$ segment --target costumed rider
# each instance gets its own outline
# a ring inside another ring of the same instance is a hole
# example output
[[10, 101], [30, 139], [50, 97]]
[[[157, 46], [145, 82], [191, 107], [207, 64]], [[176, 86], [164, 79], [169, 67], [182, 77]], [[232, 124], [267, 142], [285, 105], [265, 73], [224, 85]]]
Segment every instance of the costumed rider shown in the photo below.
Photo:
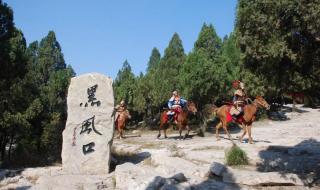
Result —
[[168, 106], [169, 110], [167, 113], [168, 117], [169, 115], [169, 119], [172, 123], [173, 120], [176, 124], [177, 122], [177, 117], [180, 112], [181, 112], [183, 107], [186, 106], [187, 102], [184, 98], [180, 97], [177, 91], [173, 91], [172, 96], [169, 100], [168, 102]]
[[237, 120], [238, 117], [243, 114], [243, 108], [245, 104], [245, 100], [246, 96], [244, 89], [244, 83], [243, 83], [240, 81], [235, 81], [234, 85], [233, 85], [236, 89], [235, 93], [234, 91], [233, 101], [233, 105], [230, 110], [230, 113], [233, 119], [233, 120]]
[[121, 99], [120, 104], [116, 105], [115, 108], [116, 113], [115, 118], [115, 123], [117, 121], [120, 114], [122, 112], [126, 111], [127, 107], [126, 108], [126, 104], [124, 100], [122, 100]]

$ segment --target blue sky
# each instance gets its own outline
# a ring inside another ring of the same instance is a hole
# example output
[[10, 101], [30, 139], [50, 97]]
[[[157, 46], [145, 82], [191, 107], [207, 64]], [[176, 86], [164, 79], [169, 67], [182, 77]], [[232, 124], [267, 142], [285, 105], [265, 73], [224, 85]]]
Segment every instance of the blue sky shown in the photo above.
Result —
[[122, 63], [127, 59], [136, 75], [141, 72], [145, 72], [152, 48], [157, 47], [162, 55], [170, 40], [175, 31], [178, 33], [182, 40], [185, 51], [187, 53], [192, 50], [195, 41], [204, 22], [212, 24], [221, 38], [233, 31], [235, 19], [236, 4], [236, 0], [157, 0], [95, 0], [91, 1], [77, 0], [4, 0], [9, 6], [13, 8], [16, 27], [22, 30], [28, 43], [36, 40], [40, 41], [51, 30], [55, 31], [58, 41], [60, 42], [66, 63], [71, 65], [74, 69], [77, 75], [89, 72], [99, 72], [115, 78], [118, 71], [122, 66]]

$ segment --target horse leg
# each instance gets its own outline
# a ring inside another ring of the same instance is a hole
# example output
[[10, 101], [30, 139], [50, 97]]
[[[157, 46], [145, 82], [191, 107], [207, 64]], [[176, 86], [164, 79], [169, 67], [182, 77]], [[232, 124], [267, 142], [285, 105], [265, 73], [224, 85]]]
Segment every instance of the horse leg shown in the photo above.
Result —
[[124, 138], [123, 132], [124, 130], [124, 126], [122, 126], [120, 132], [120, 137], [121, 139]]
[[117, 138], [121, 139], [121, 132], [120, 134], [121, 130], [120, 125], [118, 123], [117, 130], [118, 134]]
[[159, 132], [157, 136], [157, 138], [160, 138], [161, 136], [161, 130], [163, 125], [161, 123], [159, 127]]
[[220, 139], [219, 134], [219, 130], [222, 125], [222, 124], [221, 120], [218, 124], [217, 126], [216, 124], [216, 138], [218, 142]]
[[251, 132], [252, 124], [249, 124], [247, 127], [249, 139], [249, 143], [252, 144], [253, 144], [253, 140], [251, 136]]
[[182, 133], [183, 127], [182, 129], [183, 126], [179, 124], [178, 123], [179, 133], [179, 138], [182, 139]]
[[190, 128], [187, 124], [186, 127], [186, 129], [187, 131], [184, 137], [185, 140], [189, 135], [190, 129]]
[[243, 128], [243, 134], [240, 136], [239, 141], [241, 143], [244, 136], [246, 135], [247, 131], [247, 125], [244, 125]]
[[226, 122], [222, 122], [224, 123], [222, 124], [223, 126], [223, 130], [224, 128], [225, 132], [227, 135], [230, 141], [231, 140], [233, 142], [232, 138], [230, 134], [227, 129], [227, 123]]
[[164, 138], [168, 138], [167, 135], [166, 130], [168, 129], [163, 129], [164, 131]]

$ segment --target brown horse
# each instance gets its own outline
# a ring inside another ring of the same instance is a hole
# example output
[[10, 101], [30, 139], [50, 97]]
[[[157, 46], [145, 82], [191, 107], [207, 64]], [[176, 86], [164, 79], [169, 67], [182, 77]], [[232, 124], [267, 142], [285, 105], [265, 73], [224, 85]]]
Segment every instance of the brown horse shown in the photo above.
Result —
[[123, 134], [123, 130], [125, 126], [128, 119], [131, 119], [131, 116], [128, 110], [123, 111], [119, 112], [117, 118], [116, 116], [115, 126], [117, 127], [118, 133], [118, 138], [120, 139], [124, 138]]
[[[179, 137], [182, 138], [181, 133], [182, 135], [182, 131], [185, 127], [187, 130], [187, 131], [184, 137], [184, 139], [188, 137], [190, 131], [190, 127], [188, 125], [188, 119], [190, 115], [191, 114], [195, 115], [197, 112], [196, 104], [193, 102], [188, 100], [186, 108], [188, 109], [183, 109], [177, 116], [177, 125], [179, 129]], [[164, 130], [164, 134], [165, 138], [168, 138], [166, 132], [167, 128], [171, 126], [170, 121], [169, 123], [167, 114], [168, 110], [161, 112], [160, 121], [159, 133], [157, 137], [158, 138], [160, 138], [161, 134], [161, 130]]]
[[[265, 101], [263, 97], [259, 96], [257, 96], [253, 103], [244, 106], [244, 113], [241, 119], [236, 121], [242, 129], [243, 127], [243, 133], [239, 139], [240, 142], [242, 142], [242, 139], [246, 134], [248, 132], [249, 139], [249, 143], [252, 144], [253, 142], [251, 135], [251, 131], [252, 125], [255, 119], [255, 115], [259, 107], [264, 108], [268, 110], [270, 109], [270, 105]], [[218, 125], [216, 127], [216, 136], [217, 140], [220, 140], [219, 134], [219, 130], [222, 126], [225, 131], [231, 141], [232, 141], [231, 135], [229, 133], [227, 129], [227, 127], [228, 123], [232, 121], [230, 114], [229, 115], [230, 106], [232, 105], [224, 105], [220, 107], [213, 110], [215, 111], [215, 112], [220, 121]]]

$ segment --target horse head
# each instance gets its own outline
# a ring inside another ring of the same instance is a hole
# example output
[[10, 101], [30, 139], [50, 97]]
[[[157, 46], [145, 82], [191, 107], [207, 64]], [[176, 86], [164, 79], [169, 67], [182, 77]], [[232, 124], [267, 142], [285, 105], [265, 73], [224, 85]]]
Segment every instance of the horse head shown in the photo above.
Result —
[[192, 101], [188, 101], [187, 104], [187, 110], [192, 113], [195, 114], [197, 113], [197, 108], [196, 104]]
[[266, 109], [267, 110], [271, 109], [270, 108], [270, 106], [265, 99], [261, 96], [257, 96], [255, 100], [254, 101], [257, 105], [262, 107]]

